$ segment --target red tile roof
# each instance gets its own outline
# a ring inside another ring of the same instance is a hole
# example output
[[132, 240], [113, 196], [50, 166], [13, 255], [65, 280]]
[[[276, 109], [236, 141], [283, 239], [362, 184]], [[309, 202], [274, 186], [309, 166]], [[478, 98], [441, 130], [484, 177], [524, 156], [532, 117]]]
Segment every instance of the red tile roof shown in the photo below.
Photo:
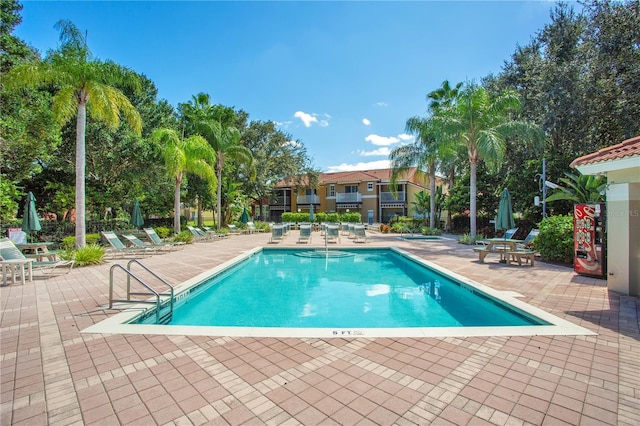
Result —
[[619, 144], [604, 148], [596, 152], [575, 159], [570, 165], [573, 168], [589, 164], [620, 159], [627, 157], [640, 156], [640, 135], [626, 140]]
[[[392, 169], [382, 169], [359, 171], [353, 171], [335, 172], [329, 173], [323, 172], [319, 174], [319, 184], [338, 183], [353, 183], [367, 181], [389, 182], [391, 178], [391, 173]], [[411, 182], [422, 186], [422, 179], [416, 177], [417, 168], [413, 167], [397, 178], [398, 182]], [[276, 184], [276, 187], [283, 187], [299, 185], [303, 185], [308, 181], [305, 177], [298, 183], [294, 178], [290, 177], [282, 180]]]

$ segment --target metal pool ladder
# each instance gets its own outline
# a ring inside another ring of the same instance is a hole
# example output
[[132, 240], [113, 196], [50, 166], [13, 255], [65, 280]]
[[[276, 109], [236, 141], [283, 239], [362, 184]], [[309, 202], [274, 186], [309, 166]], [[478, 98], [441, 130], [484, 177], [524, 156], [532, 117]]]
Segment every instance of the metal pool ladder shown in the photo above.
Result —
[[[171, 321], [174, 307], [174, 287], [169, 283], [136, 259], [132, 259], [127, 264], [126, 268], [119, 264], [114, 264], [110, 269], [109, 300], [109, 309], [112, 309], [114, 302], [144, 304], [156, 304], [156, 309], [155, 313], [156, 319], [156, 324], [166, 324]], [[127, 277], [127, 299], [113, 299], [114, 271], [119, 270], [124, 271]], [[135, 263], [140, 266], [163, 284], [167, 286], [167, 290], [163, 292], [159, 292], [137, 275], [131, 272], [131, 265]], [[131, 283], [132, 279], [147, 289], [149, 291], [143, 292], [135, 292], [131, 291]], [[155, 296], [155, 300], [143, 299], [132, 299], [132, 296]]]

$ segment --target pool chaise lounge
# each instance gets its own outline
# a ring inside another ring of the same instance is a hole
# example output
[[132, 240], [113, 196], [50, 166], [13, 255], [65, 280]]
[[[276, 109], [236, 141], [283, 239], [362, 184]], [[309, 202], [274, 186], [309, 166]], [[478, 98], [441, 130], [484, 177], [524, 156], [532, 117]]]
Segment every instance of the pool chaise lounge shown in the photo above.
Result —
[[300, 234], [298, 239], [298, 243], [308, 243], [311, 241], [312, 235], [312, 225], [310, 224], [300, 224]]
[[163, 241], [157, 234], [153, 228], [143, 228], [144, 232], [153, 244], [158, 247], [163, 247], [169, 250], [178, 249], [182, 249], [186, 246], [184, 242], [171, 242]]
[[27, 258], [15, 245], [9, 238], [0, 238], [0, 264], [2, 265], [3, 277], [3, 284], [6, 284], [6, 275], [7, 269], [14, 278], [17, 271], [20, 273], [22, 282], [24, 283], [26, 271], [25, 266], [27, 267], [31, 280], [31, 272], [33, 268], [40, 270], [44, 274], [55, 271], [58, 268], [68, 268], [67, 273], [74, 267], [74, 260], [39, 261], [32, 258]]
[[102, 231], [101, 233], [104, 239], [109, 243], [110, 247], [109, 251], [114, 259], [118, 256], [124, 257], [131, 256], [140, 256], [149, 255], [153, 254], [155, 250], [151, 248], [141, 247], [127, 247], [119, 238], [113, 231]]

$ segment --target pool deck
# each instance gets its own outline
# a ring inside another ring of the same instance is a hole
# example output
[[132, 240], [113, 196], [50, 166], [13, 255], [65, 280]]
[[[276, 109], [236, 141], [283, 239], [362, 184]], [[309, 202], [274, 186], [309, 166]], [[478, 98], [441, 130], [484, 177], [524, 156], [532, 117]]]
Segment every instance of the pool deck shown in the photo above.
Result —
[[[115, 260], [99, 266], [76, 268], [69, 273], [46, 278], [34, 271], [34, 281], [0, 288], [0, 332], [1, 388], [0, 425], [122, 424], [337, 425], [493, 424], [498, 425], [544, 424], [640, 425], [640, 346], [639, 299], [607, 291], [605, 281], [576, 275], [572, 269], [537, 261], [534, 267], [499, 264], [496, 257], [479, 264], [477, 253], [453, 240], [427, 241], [403, 241], [395, 235], [371, 234], [368, 244], [356, 244], [345, 236], [330, 247], [396, 246], [497, 290], [519, 292], [523, 301], [597, 333], [593, 336], [481, 337], [466, 338], [357, 338], [353, 339], [209, 337], [193, 336], [91, 334], [80, 331], [119, 312], [102, 309], [108, 302], [109, 267], [114, 263], [126, 264], [126, 260]], [[184, 250], [143, 258], [142, 262], [173, 283], [181, 283], [256, 246], [269, 246], [269, 234], [235, 235], [225, 240], [188, 245]], [[297, 246], [297, 230], [276, 246]], [[324, 244], [317, 232], [310, 247]]]

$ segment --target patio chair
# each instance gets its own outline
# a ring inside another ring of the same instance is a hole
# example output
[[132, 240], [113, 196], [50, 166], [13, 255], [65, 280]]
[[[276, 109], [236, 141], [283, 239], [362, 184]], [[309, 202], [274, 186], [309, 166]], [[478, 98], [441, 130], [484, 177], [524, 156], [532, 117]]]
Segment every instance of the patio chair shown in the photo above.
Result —
[[325, 228], [327, 242], [333, 242], [338, 243], [342, 240], [340, 240], [339, 226], [337, 225], [326, 225], [326, 230]]
[[517, 228], [508, 229], [506, 230], [504, 235], [503, 238], [506, 239], [511, 239], [515, 234], [518, 230], [519, 228], [515, 227]]
[[298, 243], [308, 243], [311, 241], [312, 235], [312, 225], [310, 224], [300, 224], [300, 234], [299, 236]]
[[34, 268], [41, 270], [44, 274], [53, 271], [57, 268], [69, 267], [67, 274], [72, 268], [74, 263], [73, 260], [41, 261], [36, 261], [35, 259], [26, 257], [15, 245], [12, 241], [7, 238], [2, 238], [0, 241], [0, 264], [2, 264], [3, 276], [3, 284], [6, 284], [6, 270], [9, 269], [15, 281], [15, 275], [19, 269], [23, 284], [25, 277], [25, 271], [24, 266], [28, 267], [29, 273]]
[[115, 232], [109, 231], [102, 231], [101, 233], [103, 237], [108, 243], [110, 245], [110, 249], [108, 251], [114, 259], [119, 255], [123, 257], [130, 255], [134, 256], [149, 255], [153, 254], [154, 250], [146, 247], [141, 248], [135, 247], [129, 247], [125, 246], [123, 242], [119, 239]]
[[229, 235], [225, 233], [221, 233], [209, 227], [205, 226], [202, 227], [204, 231], [200, 230], [200, 228], [194, 228], [203, 232], [207, 235], [213, 237], [211, 238], [218, 239], [227, 238]]
[[154, 254], [161, 253], [164, 246], [157, 246], [153, 244], [146, 243], [141, 240], [134, 235], [130, 234], [123, 234], [122, 236], [130, 243], [132, 247], [137, 248], [143, 248], [141, 249], [147, 248], [153, 251]]
[[180, 249], [185, 247], [185, 242], [167, 242], [162, 240], [157, 234], [153, 228], [143, 228], [144, 232], [152, 243], [154, 245], [158, 247], [164, 247], [170, 250], [176, 249]]
[[250, 221], [245, 225], [247, 225], [249, 234], [259, 232], [257, 228], [255, 226], [254, 222]]
[[188, 230], [192, 233], [196, 242], [200, 242], [213, 241], [221, 238], [220, 234], [216, 234], [212, 232], [206, 231], [206, 232], [199, 228], [187, 225]]
[[517, 243], [515, 247], [519, 250], [522, 250], [527, 249], [527, 244], [532, 243], [535, 238], [539, 235], [539, 230], [535, 228], [533, 228], [521, 243]]
[[364, 225], [359, 225], [357, 224], [353, 226], [354, 242], [359, 243], [364, 243], [368, 242], [368, 238], [366, 234], [365, 227]]
[[274, 225], [271, 229], [272, 234], [270, 238], [270, 243], [278, 243], [284, 239], [285, 235], [285, 227], [281, 225]]
[[231, 234], [240, 234], [247, 233], [248, 231], [237, 228], [238, 227], [232, 224], [228, 224], [227, 226], [230, 230]]

